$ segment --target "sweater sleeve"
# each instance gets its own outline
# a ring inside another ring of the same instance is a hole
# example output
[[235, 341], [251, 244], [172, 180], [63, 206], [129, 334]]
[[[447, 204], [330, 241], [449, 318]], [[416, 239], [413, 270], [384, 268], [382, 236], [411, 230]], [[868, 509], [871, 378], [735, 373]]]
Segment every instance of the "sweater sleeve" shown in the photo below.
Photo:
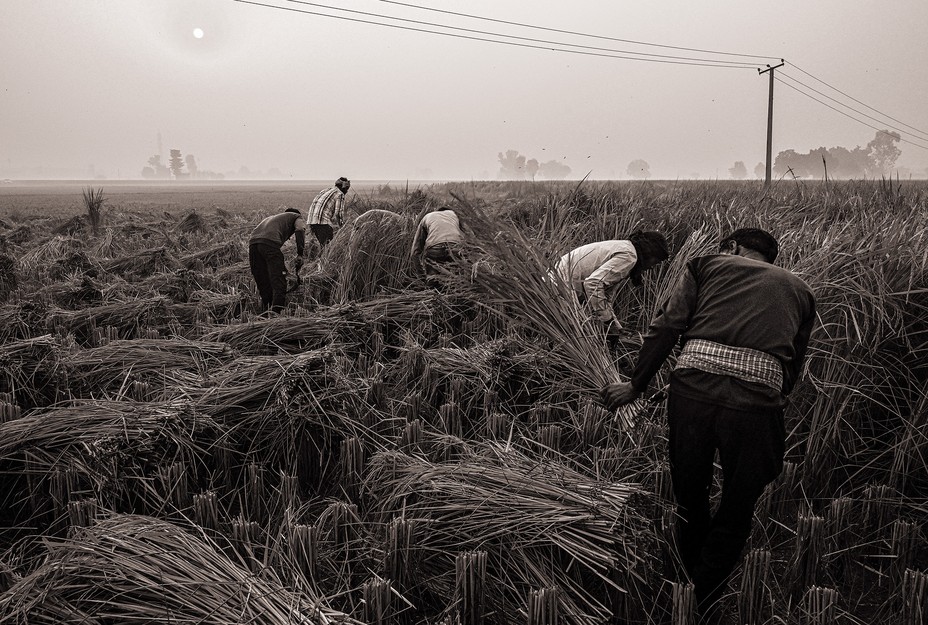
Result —
[[813, 299], [809, 313], [798, 330], [793, 343], [794, 347], [794, 357], [788, 366], [784, 367], [784, 374], [783, 394], [789, 396], [801, 373], [807, 350], [808, 344], [815, 322], [816, 318], [814, 298]]
[[694, 266], [690, 263], [668, 299], [660, 308], [652, 321], [643, 341], [631, 379], [632, 386], [639, 392], [645, 390], [652, 379], [672, 351], [680, 336], [688, 327], [697, 302], [698, 286], [694, 273]]

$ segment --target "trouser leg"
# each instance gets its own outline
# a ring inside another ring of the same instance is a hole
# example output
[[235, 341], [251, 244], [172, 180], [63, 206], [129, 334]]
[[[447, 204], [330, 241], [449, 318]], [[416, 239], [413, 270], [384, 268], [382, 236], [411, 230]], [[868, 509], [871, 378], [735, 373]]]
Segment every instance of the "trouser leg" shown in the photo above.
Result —
[[441, 268], [451, 262], [453, 258], [450, 248], [446, 245], [440, 244], [424, 249], [423, 256], [425, 271], [427, 276], [433, 276], [441, 272]]
[[262, 247], [258, 244], [251, 244], [249, 247], [249, 264], [251, 272], [256, 283], [257, 289], [261, 299], [261, 311], [263, 312], [269, 309], [272, 303], [273, 293], [267, 262], [262, 252]]
[[320, 256], [326, 245], [330, 242], [333, 237], [334, 233], [332, 226], [325, 224], [311, 224], [310, 229], [319, 244], [320, 250]]
[[[756, 503], [767, 484], [774, 480], [782, 468], [785, 440], [782, 410], [746, 411], [715, 407], [713, 426], [723, 477], [720, 503], [703, 536], [698, 558], [691, 571], [699, 612], [704, 615], [709, 615], [722, 594], [726, 581], [740, 559], [742, 551], [750, 535]], [[709, 405], [689, 401], [693, 409], [711, 409]]]
[[269, 279], [272, 290], [272, 297], [271, 310], [276, 313], [280, 313], [286, 303], [287, 277], [288, 273], [286, 267], [283, 254], [280, 248], [268, 246], [264, 253], [267, 262]]
[[715, 451], [715, 443], [713, 435], [713, 414], [703, 406], [672, 394], [668, 397], [669, 455], [672, 484], [677, 505], [678, 519], [677, 539], [683, 564], [690, 578], [698, 564], [704, 540], [711, 522], [709, 499]]

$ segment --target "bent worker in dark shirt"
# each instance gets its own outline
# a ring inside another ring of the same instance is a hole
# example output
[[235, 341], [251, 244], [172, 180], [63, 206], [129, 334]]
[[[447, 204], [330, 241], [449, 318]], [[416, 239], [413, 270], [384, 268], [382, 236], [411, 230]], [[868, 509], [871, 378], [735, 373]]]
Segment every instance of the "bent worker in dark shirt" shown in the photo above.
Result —
[[[765, 487], [781, 473], [785, 448], [784, 405], [800, 374], [815, 317], [815, 298], [809, 286], [791, 272], [772, 264], [778, 253], [778, 243], [768, 232], [754, 228], [737, 230], [722, 240], [719, 254], [691, 259], [679, 284], [653, 320], [643, 340], [631, 380], [602, 388], [603, 403], [614, 409], [634, 400], [644, 391], [682, 335], [683, 348], [671, 376], [668, 396], [669, 446], [671, 476], [680, 519], [678, 539], [683, 563], [695, 589], [698, 611], [711, 622], [713, 610], [749, 536], [755, 505]], [[709, 498], [716, 448], [724, 477], [720, 502], [714, 516], [710, 514]]]
[[283, 212], [270, 216], [261, 221], [253, 232], [249, 240], [249, 264], [261, 298], [261, 309], [262, 313], [270, 309], [275, 313], [280, 313], [285, 305], [287, 288], [287, 271], [281, 246], [295, 233], [297, 257], [295, 263], [297, 270], [302, 266], [305, 242], [305, 223], [299, 210], [295, 208], [288, 208]]

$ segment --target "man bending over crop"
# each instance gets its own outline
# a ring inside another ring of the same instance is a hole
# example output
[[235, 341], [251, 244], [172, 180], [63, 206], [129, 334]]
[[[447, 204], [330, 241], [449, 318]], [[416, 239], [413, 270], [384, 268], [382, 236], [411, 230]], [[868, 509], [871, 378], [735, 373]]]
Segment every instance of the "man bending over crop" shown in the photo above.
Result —
[[350, 188], [350, 181], [344, 177], [339, 177], [336, 181], [334, 186], [319, 192], [311, 203], [308, 214], [308, 223], [320, 246], [320, 254], [327, 244], [333, 237], [335, 227], [340, 227], [344, 222], [344, 197]]
[[628, 240], [609, 240], [596, 242], [581, 246], [562, 256], [554, 268], [562, 280], [574, 290], [580, 302], [586, 304], [597, 319], [603, 323], [609, 335], [618, 335], [623, 327], [615, 315], [613, 304], [622, 285], [629, 279], [635, 285], [641, 285], [641, 275], [669, 257], [668, 248], [665, 238], [657, 231], [638, 231], [628, 236]]
[[[710, 621], [726, 580], [737, 563], [750, 532], [755, 504], [766, 486], [781, 472], [785, 448], [784, 405], [800, 375], [815, 317], [815, 297], [807, 284], [788, 270], [772, 265], [778, 253], [778, 242], [763, 229], [740, 229], [721, 240], [720, 253], [691, 259], [681, 280], [654, 318], [640, 348], [631, 381], [611, 384], [600, 391], [605, 404], [613, 410], [638, 398], [682, 336], [682, 350], [671, 376], [668, 396], [669, 454], [672, 482], [680, 519], [678, 538], [683, 564], [695, 587], [698, 611]], [[721, 500], [714, 515], [710, 514], [709, 495], [716, 449], [719, 453], [723, 477]]]
[[411, 255], [414, 263], [423, 267], [427, 277], [433, 277], [440, 271], [440, 267], [446, 265], [454, 260], [454, 253], [462, 240], [462, 227], [458, 215], [449, 206], [443, 206], [424, 215], [418, 225], [413, 240]]
[[261, 298], [261, 309], [263, 313], [269, 309], [278, 314], [284, 308], [287, 289], [287, 271], [281, 247], [295, 232], [296, 250], [297, 254], [295, 264], [297, 271], [302, 267], [305, 242], [305, 223], [299, 210], [295, 208], [287, 208], [284, 212], [270, 216], [261, 221], [253, 232], [249, 240], [249, 264]]

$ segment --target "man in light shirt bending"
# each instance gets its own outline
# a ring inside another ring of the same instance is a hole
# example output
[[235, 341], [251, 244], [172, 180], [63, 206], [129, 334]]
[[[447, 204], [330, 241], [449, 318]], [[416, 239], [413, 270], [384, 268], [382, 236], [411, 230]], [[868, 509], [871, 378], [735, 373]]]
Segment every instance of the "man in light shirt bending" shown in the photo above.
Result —
[[450, 207], [444, 206], [436, 209], [423, 216], [418, 225], [413, 240], [411, 255], [414, 263], [421, 266], [425, 271], [427, 279], [433, 279], [441, 271], [441, 267], [453, 261], [455, 257], [455, 251], [460, 244], [463, 236], [462, 226], [458, 216]]
[[586, 305], [594, 316], [606, 326], [607, 334], [616, 335], [624, 328], [614, 313], [613, 304], [623, 284], [630, 280], [635, 285], [641, 285], [641, 275], [669, 257], [666, 239], [657, 231], [637, 231], [629, 236], [627, 240], [606, 240], [583, 245], [562, 256], [556, 265], [555, 270], [564, 282], [572, 288], [581, 303]]

